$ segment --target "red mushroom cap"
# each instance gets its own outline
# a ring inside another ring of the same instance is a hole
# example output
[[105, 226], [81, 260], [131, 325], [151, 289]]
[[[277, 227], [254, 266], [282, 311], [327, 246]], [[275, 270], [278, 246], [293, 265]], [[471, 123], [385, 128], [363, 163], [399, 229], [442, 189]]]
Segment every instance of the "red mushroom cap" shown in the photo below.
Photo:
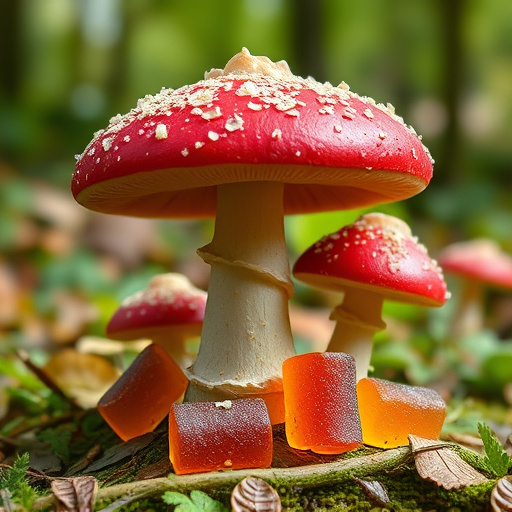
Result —
[[441, 266], [446, 272], [501, 288], [512, 288], [512, 257], [508, 254], [501, 250], [498, 244], [491, 240], [485, 239], [476, 239], [470, 241], [454, 243], [446, 247], [440, 254], [438, 259]]
[[322, 289], [341, 292], [349, 288], [365, 289], [380, 294], [391, 300], [429, 306], [442, 306], [448, 297], [446, 285], [441, 270], [435, 261], [429, 257], [425, 248], [412, 235], [408, 226], [402, 220], [383, 214], [373, 213], [364, 215], [351, 225], [344, 227], [337, 232], [324, 237], [304, 252], [294, 265], [293, 274], [299, 280]]
[[127, 115], [114, 117], [107, 128], [97, 133], [78, 160], [72, 182], [72, 191], [77, 201], [88, 208], [106, 213], [133, 215], [147, 217], [199, 217], [215, 215], [216, 203], [215, 187], [220, 184], [251, 181], [285, 182], [284, 213], [294, 213], [343, 209], [404, 199], [416, 194], [427, 186], [432, 176], [432, 159], [413, 129], [407, 126], [390, 105], [385, 106], [351, 92], [344, 83], [337, 87], [294, 76], [284, 62], [274, 63], [263, 57], [253, 57], [245, 49], [229, 61], [225, 69], [210, 72], [206, 79], [176, 90], [164, 89], [154, 96], [145, 96]]
[[154, 333], [160, 333], [171, 328], [178, 329], [192, 337], [200, 334], [203, 321], [207, 293], [194, 287], [186, 277], [179, 274], [170, 273], [155, 276], [146, 290], [133, 294], [125, 300], [111, 318], [106, 328], [107, 336], [112, 339], [128, 341], [140, 338], [153, 338]]

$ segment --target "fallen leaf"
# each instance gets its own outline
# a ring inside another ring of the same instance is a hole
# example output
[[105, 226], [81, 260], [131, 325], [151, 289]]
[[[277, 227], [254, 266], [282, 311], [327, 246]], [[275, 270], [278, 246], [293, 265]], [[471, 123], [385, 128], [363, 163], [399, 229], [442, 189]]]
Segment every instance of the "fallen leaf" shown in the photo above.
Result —
[[472, 434], [453, 432], [445, 435], [443, 438], [444, 441], [453, 442], [481, 454], [484, 453], [484, 445], [482, 439]]
[[490, 504], [493, 512], [505, 512], [512, 511], [512, 476], [506, 476], [498, 480], [498, 481], [492, 490], [491, 495]]
[[84, 457], [83, 457], [69, 468], [66, 472], [65, 476], [69, 477], [74, 475], [87, 468], [96, 458], [100, 454], [101, 450], [101, 446], [98, 444], [96, 444], [88, 451]]
[[416, 468], [419, 474], [423, 479], [431, 481], [448, 490], [461, 488], [466, 486], [479, 484], [487, 482], [489, 480], [463, 460], [454, 452], [450, 443], [426, 439], [410, 434], [409, 439], [412, 452], [414, 456]]
[[386, 507], [391, 501], [383, 484], [377, 481], [366, 480], [355, 477], [354, 479], [361, 487], [368, 498], [370, 502], [380, 507]]
[[87, 326], [91, 324], [98, 319], [99, 313], [97, 307], [91, 304], [88, 300], [76, 293], [64, 290], [55, 290], [52, 295], [52, 299], [55, 309], [55, 317], [50, 327], [50, 334], [53, 341], [60, 344], [67, 344], [71, 343], [75, 340], [86, 330]]
[[280, 512], [282, 508], [280, 497], [275, 489], [262, 479], [254, 477], [246, 477], [236, 485], [231, 494], [231, 506], [233, 512], [249, 512], [253, 511], [272, 512]]
[[145, 480], [167, 476], [168, 474], [172, 472], [172, 466], [169, 459], [168, 454], [164, 454], [160, 461], [156, 463], [146, 466], [137, 472], [137, 480]]
[[123, 342], [97, 336], [85, 335], [78, 339], [75, 345], [76, 350], [81, 353], [89, 353], [104, 356], [120, 356], [127, 350], [131, 350], [138, 353], [142, 351], [152, 341], [148, 340], [124, 341]]
[[108, 449], [102, 457], [90, 465], [85, 471], [88, 473], [101, 470], [126, 458], [132, 458], [137, 452], [145, 447], [155, 439], [159, 435], [155, 432], [151, 432], [137, 437]]
[[46, 387], [65, 400], [74, 406], [78, 405], [71, 399], [66, 394], [48, 372], [42, 368], [41, 368], [32, 362], [28, 354], [23, 350], [19, 350], [15, 352], [18, 357], [25, 365]]
[[97, 488], [97, 483], [95, 478], [88, 476], [83, 477], [56, 479], [52, 481], [51, 488], [58, 502], [57, 512], [93, 512], [94, 495]]
[[93, 354], [84, 354], [70, 348], [61, 350], [51, 357], [44, 367], [44, 369], [62, 390], [68, 395], [74, 398], [84, 408], [95, 407], [101, 397], [119, 377], [120, 373], [115, 367], [104, 358]]

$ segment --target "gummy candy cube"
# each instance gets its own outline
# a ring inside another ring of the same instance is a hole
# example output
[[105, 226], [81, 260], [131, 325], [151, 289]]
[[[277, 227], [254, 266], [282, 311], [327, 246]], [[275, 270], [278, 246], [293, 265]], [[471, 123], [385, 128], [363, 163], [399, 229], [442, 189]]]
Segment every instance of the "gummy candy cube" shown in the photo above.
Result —
[[169, 412], [169, 441], [170, 459], [176, 474], [182, 474], [230, 469], [258, 468], [269, 467], [272, 460], [273, 441], [271, 424], [265, 403], [261, 398], [249, 398], [245, 399], [227, 400], [220, 402], [201, 402], [174, 404]]
[[103, 396], [98, 403], [97, 409], [105, 420], [121, 439], [125, 441], [154, 430], [157, 425], [167, 416], [172, 403], [182, 396], [188, 384], [188, 380], [180, 368], [161, 346], [152, 343], [140, 353], [130, 366]]
[[283, 362], [283, 382], [285, 405], [285, 430], [288, 443], [291, 447], [303, 450], [310, 450], [322, 454], [342, 453], [350, 450], [362, 443], [361, 429], [357, 406], [355, 362], [353, 357], [344, 353], [328, 352], [324, 353], [310, 353], [291, 357]]
[[434, 390], [423, 387], [406, 385], [375, 378], [362, 378], [357, 385], [357, 395], [363, 435], [363, 442], [368, 445], [384, 448], [392, 448], [409, 444], [408, 435], [412, 434], [429, 439], [438, 439], [446, 414], [446, 406], [440, 395]]

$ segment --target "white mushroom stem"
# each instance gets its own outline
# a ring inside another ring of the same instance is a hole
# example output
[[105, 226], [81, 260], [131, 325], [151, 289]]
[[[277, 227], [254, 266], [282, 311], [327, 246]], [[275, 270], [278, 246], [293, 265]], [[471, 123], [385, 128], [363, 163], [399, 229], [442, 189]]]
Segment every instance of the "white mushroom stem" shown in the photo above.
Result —
[[168, 329], [168, 333], [163, 333], [151, 336], [152, 342], [162, 346], [173, 360], [183, 369], [187, 368], [193, 363], [194, 357], [187, 351], [186, 340], [192, 337], [191, 335], [178, 327], [173, 327], [173, 329]]
[[458, 338], [467, 335], [473, 334], [481, 330], [484, 325], [484, 316], [483, 307], [484, 301], [482, 284], [476, 280], [466, 279], [462, 284], [459, 300], [455, 313], [452, 318], [451, 331], [451, 337]]
[[342, 304], [336, 307], [331, 314], [330, 318], [337, 322], [327, 349], [330, 352], [343, 352], [352, 355], [355, 359], [357, 380], [367, 377], [373, 346], [373, 338], [376, 332], [384, 329], [386, 325], [382, 320], [382, 309], [384, 297], [379, 294], [359, 289], [351, 288], [346, 290]]
[[284, 236], [283, 203], [283, 184], [270, 182], [253, 182], [222, 185], [217, 187], [217, 212], [214, 238], [210, 244], [198, 250], [198, 254], [212, 266], [200, 348], [196, 361], [189, 372], [190, 384], [185, 397], [186, 401], [211, 400], [237, 397], [282, 395], [281, 371], [283, 360], [295, 355], [288, 314], [288, 301], [293, 291]]

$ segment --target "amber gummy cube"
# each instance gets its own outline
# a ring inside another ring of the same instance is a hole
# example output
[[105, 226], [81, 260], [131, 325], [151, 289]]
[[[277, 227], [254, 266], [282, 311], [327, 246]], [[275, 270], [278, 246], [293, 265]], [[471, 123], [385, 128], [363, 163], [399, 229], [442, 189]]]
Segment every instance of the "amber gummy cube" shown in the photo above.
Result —
[[240, 469], [269, 467], [271, 463], [273, 443], [271, 425], [265, 402], [260, 398], [248, 398], [215, 402], [202, 402], [174, 404], [169, 412], [169, 441], [170, 459], [176, 474], [182, 474], [214, 471], [224, 469]]
[[130, 366], [103, 396], [98, 403], [97, 409], [105, 420], [121, 439], [125, 441], [152, 431], [167, 415], [172, 404], [182, 396], [186, 389], [188, 381], [184, 373], [180, 368], [161, 346], [152, 343], [140, 353]]
[[446, 404], [436, 391], [428, 388], [397, 383], [375, 378], [362, 378], [357, 385], [357, 395], [363, 435], [363, 442], [368, 445], [384, 448], [392, 448], [409, 444], [408, 435], [412, 434], [429, 439], [438, 439], [446, 414]]
[[327, 352], [325, 353], [310, 353], [291, 357], [283, 362], [283, 384], [285, 404], [285, 430], [288, 443], [291, 447], [303, 450], [310, 450], [322, 454], [342, 453], [355, 448], [362, 443], [361, 429], [357, 405], [356, 390], [356, 374], [354, 357], [344, 353]]

